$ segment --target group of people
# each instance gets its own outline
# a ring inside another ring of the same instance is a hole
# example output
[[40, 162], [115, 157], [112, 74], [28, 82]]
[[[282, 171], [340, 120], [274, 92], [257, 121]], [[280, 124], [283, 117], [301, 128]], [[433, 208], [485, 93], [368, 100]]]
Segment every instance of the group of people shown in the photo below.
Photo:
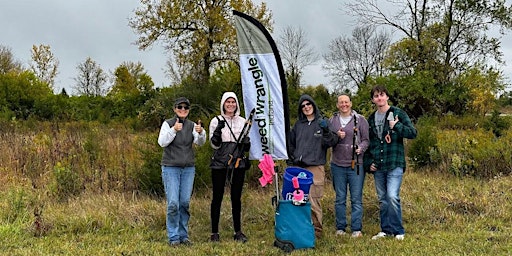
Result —
[[[338, 111], [329, 119], [323, 117], [313, 98], [308, 95], [302, 95], [299, 100], [297, 120], [290, 132], [289, 151], [289, 163], [304, 168], [313, 173], [313, 182], [309, 191], [314, 229], [317, 238], [322, 237], [322, 207], [320, 203], [324, 193], [325, 175], [325, 165], [327, 161], [327, 149], [332, 148], [330, 167], [335, 195], [336, 235], [347, 235], [346, 201], [348, 190], [352, 206], [350, 229], [352, 237], [361, 237], [363, 209], [362, 194], [366, 172], [373, 174], [380, 210], [380, 232], [371, 238], [375, 239], [391, 236], [399, 240], [404, 238], [405, 230], [402, 224], [402, 213], [400, 201], [400, 187], [406, 167], [403, 138], [412, 139], [416, 137], [417, 132], [407, 114], [399, 108], [389, 105], [389, 93], [385, 87], [378, 85], [371, 90], [371, 99], [377, 109], [368, 119], [353, 110], [350, 96], [345, 94], [338, 96], [336, 104]], [[187, 118], [190, 110], [190, 103], [188, 99], [181, 97], [175, 100], [174, 109], [175, 116], [164, 121], [160, 130], [158, 142], [163, 149], [161, 165], [163, 181], [167, 204], [166, 227], [169, 244], [173, 246], [181, 244], [191, 245], [188, 234], [189, 207], [195, 172], [193, 144], [202, 145], [206, 143], [206, 132], [199, 121], [195, 123]], [[233, 240], [246, 243], [247, 239], [241, 228], [241, 198], [246, 168], [234, 165], [231, 154], [238, 151], [242, 154], [250, 150], [250, 140], [244, 129], [247, 120], [241, 116], [239, 101], [235, 93], [227, 92], [222, 95], [220, 106], [220, 114], [211, 120], [209, 126], [209, 136], [210, 144], [214, 151], [211, 161], [212, 198], [210, 211], [211, 223], [211, 242], [220, 242], [219, 227], [220, 211], [226, 183], [230, 185], [231, 201], [234, 232]]]
[[308, 170], [313, 173], [313, 183], [311, 187], [309, 196], [312, 210], [312, 220], [317, 238], [321, 237], [323, 229], [322, 220], [322, 208], [319, 202], [324, 193], [325, 172], [324, 167], [327, 161], [326, 157], [328, 148], [332, 148], [330, 164], [332, 182], [335, 193], [335, 215], [336, 235], [346, 235], [348, 226], [346, 214], [347, 190], [350, 194], [351, 210], [351, 219], [350, 228], [352, 237], [359, 237], [363, 236], [362, 229], [363, 205], [362, 200], [364, 182], [366, 173], [374, 174], [376, 189], [380, 211], [380, 232], [371, 238], [376, 239], [388, 236], [400, 240], [404, 239], [405, 231], [402, 222], [402, 213], [400, 199], [400, 188], [403, 174], [406, 167], [404, 145], [404, 139], [415, 139], [417, 132], [407, 113], [397, 107], [389, 105], [389, 93], [384, 86], [376, 85], [371, 91], [370, 96], [377, 109], [367, 119], [353, 110], [350, 96], [345, 94], [338, 96], [336, 105], [338, 110], [328, 121], [322, 116], [314, 100], [309, 95], [303, 95], [299, 100], [298, 119], [291, 132], [291, 160], [293, 164]]
[[[187, 118], [190, 112], [190, 101], [182, 96], [175, 100], [174, 109], [175, 116], [163, 122], [159, 133], [158, 142], [163, 149], [161, 164], [162, 174], [167, 206], [166, 215], [166, 228], [168, 241], [171, 246], [181, 245], [191, 245], [188, 233], [188, 223], [190, 216], [189, 207], [193, 186], [195, 171], [193, 143], [200, 146], [206, 143], [206, 132], [199, 121], [195, 123]], [[214, 150], [210, 165], [211, 170], [212, 190], [213, 191], [210, 212], [212, 233], [209, 239], [213, 242], [220, 242], [219, 228], [220, 212], [226, 183], [230, 185], [232, 212], [234, 231], [233, 240], [246, 243], [247, 238], [241, 229], [241, 200], [246, 168], [237, 164], [236, 159], [232, 159], [234, 151], [241, 155], [250, 150], [250, 138], [243, 132], [247, 120], [240, 115], [240, 107], [238, 98], [234, 92], [225, 92], [222, 97], [220, 104], [220, 114], [210, 121], [209, 130], [209, 138], [211, 146]]]

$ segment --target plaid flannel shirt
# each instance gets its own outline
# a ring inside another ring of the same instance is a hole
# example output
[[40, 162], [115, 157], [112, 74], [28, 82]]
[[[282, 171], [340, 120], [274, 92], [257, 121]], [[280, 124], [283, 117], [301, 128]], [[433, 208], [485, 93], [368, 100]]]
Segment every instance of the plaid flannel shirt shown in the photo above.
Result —
[[[368, 120], [369, 126], [370, 145], [365, 154], [365, 161], [364, 159], [365, 170], [369, 170], [369, 166], [373, 163], [377, 166], [377, 169], [387, 171], [392, 170], [398, 167], [402, 167], [405, 173], [406, 166], [404, 144], [404, 138], [413, 139], [417, 136], [417, 131], [405, 111], [393, 106], [386, 112], [385, 118], [388, 116], [389, 112], [393, 112], [394, 117], [398, 116], [399, 120], [391, 131], [388, 121], [385, 121], [382, 137], [382, 139], [380, 139], [377, 133], [377, 129], [375, 123], [375, 112], [371, 114]], [[391, 137], [391, 141], [389, 144], [385, 140], [385, 136], [389, 133]]]

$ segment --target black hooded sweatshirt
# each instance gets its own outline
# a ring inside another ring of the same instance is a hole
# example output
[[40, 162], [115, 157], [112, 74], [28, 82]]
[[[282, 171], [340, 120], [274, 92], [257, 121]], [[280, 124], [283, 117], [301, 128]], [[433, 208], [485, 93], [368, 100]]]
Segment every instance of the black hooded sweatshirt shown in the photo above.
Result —
[[[301, 167], [322, 165], [326, 164], [326, 159], [327, 149], [337, 144], [338, 140], [338, 136], [328, 128], [329, 122], [320, 115], [317, 105], [311, 96], [304, 94], [299, 98], [298, 113], [298, 119], [290, 132], [290, 152], [292, 152], [292, 158], [293, 164]], [[312, 104], [315, 117], [313, 121], [309, 121], [302, 111], [302, 103], [307, 100]], [[325, 130], [319, 125], [322, 120], [326, 123], [327, 127]]]

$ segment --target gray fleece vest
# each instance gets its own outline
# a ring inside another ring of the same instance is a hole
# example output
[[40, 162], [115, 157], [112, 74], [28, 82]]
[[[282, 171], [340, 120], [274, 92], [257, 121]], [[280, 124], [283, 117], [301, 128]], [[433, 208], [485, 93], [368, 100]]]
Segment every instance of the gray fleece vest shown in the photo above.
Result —
[[[161, 165], [166, 166], [172, 166], [185, 167], [194, 166], [194, 151], [192, 147], [194, 138], [193, 135], [194, 123], [186, 118], [183, 124], [183, 129], [177, 133], [174, 139], [163, 151]], [[176, 118], [166, 120], [170, 127], [174, 126], [174, 125], [178, 118]]]

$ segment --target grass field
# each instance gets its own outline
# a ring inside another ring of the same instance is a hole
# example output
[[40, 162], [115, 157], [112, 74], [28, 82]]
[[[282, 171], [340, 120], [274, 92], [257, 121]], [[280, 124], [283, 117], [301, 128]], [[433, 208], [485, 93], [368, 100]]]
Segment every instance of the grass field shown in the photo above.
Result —
[[[273, 246], [274, 236], [274, 209], [271, 204], [271, 198], [275, 193], [274, 187], [246, 187], [243, 196], [243, 229], [250, 240], [245, 244], [233, 243], [230, 213], [229, 194], [225, 195], [221, 218], [221, 243], [209, 243], [210, 227], [209, 208], [210, 192], [198, 192], [193, 196], [191, 208], [190, 235], [194, 244], [190, 247], [171, 247], [166, 244], [165, 223], [165, 201], [161, 198], [153, 198], [146, 195], [113, 193], [105, 194], [86, 193], [63, 202], [48, 199], [46, 195], [34, 190], [22, 181], [14, 181], [2, 176], [0, 188], [0, 254], [5, 255], [227, 255], [280, 255], [284, 253]], [[407, 171], [401, 191], [406, 238], [402, 242], [391, 239], [371, 240], [371, 236], [379, 231], [378, 209], [372, 175], [367, 176], [364, 194], [363, 238], [354, 239], [349, 237], [334, 237], [334, 195], [330, 182], [326, 188], [327, 193], [323, 200], [325, 235], [317, 241], [314, 249], [296, 250], [291, 255], [512, 255], [512, 206], [511, 177], [498, 177], [489, 181], [476, 180], [471, 178], [462, 179], [434, 172], [417, 172]]]

